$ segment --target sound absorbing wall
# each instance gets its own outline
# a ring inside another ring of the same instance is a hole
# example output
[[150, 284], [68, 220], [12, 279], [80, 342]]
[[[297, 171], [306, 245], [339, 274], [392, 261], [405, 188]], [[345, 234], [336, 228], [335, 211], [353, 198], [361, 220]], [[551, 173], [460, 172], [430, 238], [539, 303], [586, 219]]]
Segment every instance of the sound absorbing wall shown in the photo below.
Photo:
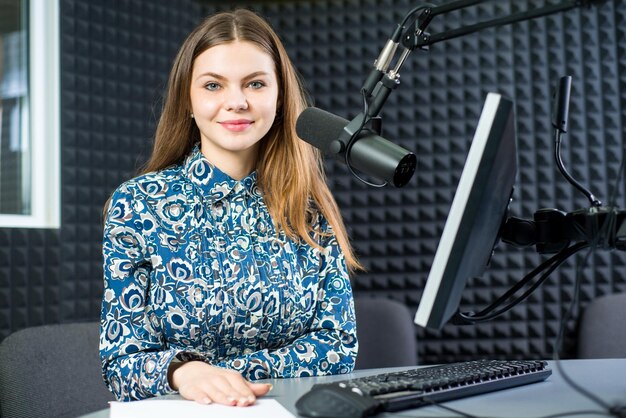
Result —
[[[624, 207], [624, 180], [617, 181], [626, 133], [626, 3], [611, 0], [601, 6], [570, 11], [469, 35], [433, 45], [430, 50], [413, 52], [402, 69], [400, 86], [393, 92], [382, 112], [384, 136], [417, 154], [419, 165], [412, 181], [403, 188], [373, 188], [358, 181], [339, 162], [327, 161], [328, 178], [366, 271], [352, 278], [357, 295], [397, 299], [415, 311], [434, 255], [486, 94], [494, 90], [515, 100], [519, 171], [510, 214], [529, 219], [540, 207], [571, 211], [588, 206], [587, 199], [560, 176], [553, 159], [553, 136], [550, 121], [551, 98], [558, 79], [565, 74], [573, 77], [569, 132], [564, 138], [563, 158], [571, 174], [605, 202], [617, 185], [616, 204]], [[250, 7], [267, 18], [279, 33], [304, 80], [314, 105], [349, 119], [361, 110], [360, 88], [382, 46], [406, 13], [421, 2], [405, 0], [315, 0], [224, 2], [193, 0], [61, 0], [61, 111], [62, 225], [59, 230], [0, 229], [0, 338], [27, 326], [98, 319], [102, 286], [101, 243], [102, 207], [114, 188], [133, 175], [149, 153], [169, 68], [182, 39], [206, 14], [238, 5]], [[550, 358], [561, 321], [573, 298], [577, 278], [581, 291], [566, 326], [564, 356], [571, 356], [577, 313], [591, 300], [600, 295], [626, 291], [626, 254], [599, 250], [588, 257], [572, 257], [524, 302], [497, 320], [475, 326], [445, 326], [440, 332], [415, 328], [422, 364], [478, 358]], [[462, 301], [464, 311], [486, 306], [545, 259], [532, 249], [517, 249], [499, 243], [485, 276], [470, 280]], [[434, 19], [429, 29], [437, 32], [540, 6], [548, 2], [533, 0], [494, 0]]]

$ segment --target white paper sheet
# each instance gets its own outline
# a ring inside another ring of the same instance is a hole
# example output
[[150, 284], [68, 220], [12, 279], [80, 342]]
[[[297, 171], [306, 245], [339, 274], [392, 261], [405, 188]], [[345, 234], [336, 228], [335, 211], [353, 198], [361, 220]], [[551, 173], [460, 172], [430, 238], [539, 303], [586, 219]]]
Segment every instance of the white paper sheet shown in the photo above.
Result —
[[161, 400], [157, 399], [127, 402], [110, 402], [110, 418], [169, 418], [176, 417], [193, 418], [197, 417], [208, 418], [214, 417], [225, 418], [253, 417], [258, 418], [296, 418], [275, 399], [257, 399], [255, 404], [247, 407], [237, 407], [214, 404], [205, 405], [186, 400]]

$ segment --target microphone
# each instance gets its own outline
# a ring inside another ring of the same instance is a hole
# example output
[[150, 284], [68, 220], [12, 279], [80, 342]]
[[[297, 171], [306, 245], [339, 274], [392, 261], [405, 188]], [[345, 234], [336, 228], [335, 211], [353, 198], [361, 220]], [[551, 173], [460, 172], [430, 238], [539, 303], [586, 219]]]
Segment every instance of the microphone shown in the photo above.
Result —
[[300, 114], [296, 123], [296, 132], [301, 139], [321, 150], [325, 156], [331, 155], [364, 173], [386, 181], [397, 187], [401, 187], [407, 184], [415, 171], [417, 163], [416, 155], [385, 139], [372, 130], [367, 128], [361, 130], [350, 147], [348, 143], [352, 134], [349, 126], [352, 122], [318, 108], [309, 107]]
[[560, 78], [554, 97], [552, 115], [552, 123], [553, 127], [563, 133], [567, 132], [569, 108], [571, 90], [572, 78], [571, 76], [565, 76]]

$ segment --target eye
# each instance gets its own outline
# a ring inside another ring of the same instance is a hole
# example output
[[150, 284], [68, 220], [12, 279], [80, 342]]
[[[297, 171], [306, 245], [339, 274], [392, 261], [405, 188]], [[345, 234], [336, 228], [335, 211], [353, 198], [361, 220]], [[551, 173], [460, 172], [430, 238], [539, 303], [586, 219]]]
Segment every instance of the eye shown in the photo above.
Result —
[[215, 91], [217, 90], [221, 87], [218, 83], [214, 82], [209, 82], [205, 84], [205, 89], [206, 89], [210, 91]]
[[248, 84], [249, 87], [253, 89], [259, 89], [265, 86], [265, 83], [257, 80], [258, 81], [253, 81]]

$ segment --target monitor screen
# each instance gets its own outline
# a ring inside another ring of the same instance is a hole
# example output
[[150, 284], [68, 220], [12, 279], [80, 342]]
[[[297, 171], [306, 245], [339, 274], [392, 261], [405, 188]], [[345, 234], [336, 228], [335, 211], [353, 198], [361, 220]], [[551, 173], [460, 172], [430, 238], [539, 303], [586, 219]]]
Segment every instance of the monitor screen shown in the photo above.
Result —
[[515, 181], [517, 170], [514, 115], [512, 101], [495, 93], [489, 93], [486, 98], [476, 130], [436, 252], [418, 308], [415, 318], [416, 325], [433, 329], [441, 329], [458, 310], [462, 293], [468, 279], [481, 276], [487, 267], [505, 217]]

